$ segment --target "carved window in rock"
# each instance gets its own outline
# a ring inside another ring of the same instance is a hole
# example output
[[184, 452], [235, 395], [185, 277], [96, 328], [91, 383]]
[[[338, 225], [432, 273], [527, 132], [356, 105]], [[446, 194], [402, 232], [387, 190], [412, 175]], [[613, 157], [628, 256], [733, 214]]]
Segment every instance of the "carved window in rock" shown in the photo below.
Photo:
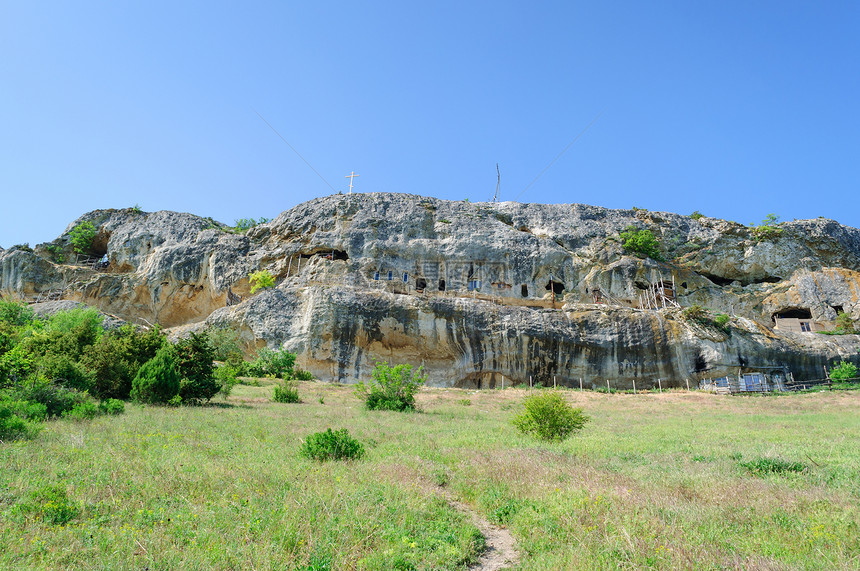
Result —
[[379, 280], [380, 278], [380, 272], [378, 271], [377, 270], [374, 274], [374, 280]]
[[389, 270], [388, 273], [388, 278], [387, 276], [388, 281], [389, 281], [393, 280], [393, 271]]
[[481, 280], [470, 280], [468, 283], [468, 290], [470, 291], [475, 290], [479, 290], [481, 287]]

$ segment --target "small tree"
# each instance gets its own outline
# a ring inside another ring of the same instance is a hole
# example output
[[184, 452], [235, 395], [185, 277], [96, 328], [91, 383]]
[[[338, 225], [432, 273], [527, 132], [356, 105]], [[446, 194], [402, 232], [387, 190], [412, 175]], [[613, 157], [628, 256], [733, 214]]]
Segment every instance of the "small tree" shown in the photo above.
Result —
[[214, 353], [205, 332], [199, 334], [192, 332], [188, 338], [181, 339], [175, 344], [176, 356], [176, 364], [182, 378], [180, 384], [179, 394], [182, 398], [182, 402], [191, 404], [208, 401], [220, 391], [222, 385], [215, 379], [213, 365]]
[[96, 234], [95, 228], [92, 222], [86, 221], [75, 226], [70, 233], [70, 240], [76, 253], [81, 254], [85, 254], [89, 253], [92, 247], [92, 243]]
[[560, 392], [553, 390], [527, 396], [523, 402], [524, 410], [511, 421], [522, 433], [531, 434], [543, 440], [552, 441], [560, 441], [565, 439], [575, 432], [582, 429], [589, 418], [582, 413], [582, 409], [573, 407], [565, 401]]
[[833, 368], [830, 372], [830, 378], [834, 381], [844, 381], [848, 379], [854, 379], [858, 377], [858, 367], [853, 363], [842, 360], [839, 365]]
[[251, 292], [252, 294], [261, 289], [273, 288], [275, 284], [273, 277], [269, 270], [265, 269], [249, 274], [249, 280], [251, 284]]
[[360, 382], [356, 385], [355, 394], [358, 398], [364, 401], [367, 409], [372, 410], [386, 410], [399, 411], [416, 410], [414, 395], [426, 381], [427, 375], [423, 373], [423, 366], [413, 373], [411, 364], [400, 364], [393, 367], [384, 362], [377, 362], [372, 374], [372, 380], [368, 383]]
[[854, 321], [849, 314], [845, 313], [840, 313], [836, 319], [836, 327], [844, 333], [849, 334], [854, 334], [856, 331]]
[[633, 225], [630, 225], [619, 235], [624, 249], [634, 253], [640, 257], [648, 257], [661, 262], [663, 258], [660, 252], [660, 245], [658, 241], [651, 231], [647, 229], [640, 229]]
[[176, 365], [175, 350], [171, 345], [167, 344], [158, 350], [155, 356], [141, 366], [132, 383], [131, 398], [139, 402], [154, 404], [165, 404], [178, 395], [180, 388], [181, 376]]

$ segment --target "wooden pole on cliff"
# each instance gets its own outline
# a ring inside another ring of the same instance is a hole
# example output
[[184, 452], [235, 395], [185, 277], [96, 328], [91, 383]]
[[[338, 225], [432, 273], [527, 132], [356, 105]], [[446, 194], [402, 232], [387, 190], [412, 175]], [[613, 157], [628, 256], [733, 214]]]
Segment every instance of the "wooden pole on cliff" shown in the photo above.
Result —
[[634, 395], [636, 394], [635, 377], [632, 381], [633, 385], [633, 391]]
[[658, 384], [660, 393], [662, 393], [662, 383], [660, 378], [658, 378]]
[[580, 390], [582, 393], [583, 389], [583, 380], [581, 376], [579, 379]]

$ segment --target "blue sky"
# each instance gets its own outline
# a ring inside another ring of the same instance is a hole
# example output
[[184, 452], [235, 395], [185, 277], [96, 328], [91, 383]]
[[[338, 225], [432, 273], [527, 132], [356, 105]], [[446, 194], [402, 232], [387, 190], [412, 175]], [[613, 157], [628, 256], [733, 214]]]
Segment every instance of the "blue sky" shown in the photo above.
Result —
[[[271, 217], [303, 201], [347, 188], [346, 174], [357, 172], [356, 192], [406, 192], [457, 200], [490, 200], [496, 187], [496, 163], [501, 169], [501, 199], [543, 203], [580, 202], [610, 207], [693, 212], [749, 223], [776, 212], [785, 220], [823, 216], [860, 227], [857, 192], [860, 187], [860, 2], [823, 2], [611, 2], [121, 2], [11, 1], [0, 4], [0, 246], [52, 240], [76, 217], [92, 209], [139, 205], [146, 211], [165, 209], [191, 212], [232, 224], [236, 218]], [[328, 182], [323, 181], [256, 114], [262, 115]], [[590, 128], [530, 187], [536, 176], [591, 123]]]

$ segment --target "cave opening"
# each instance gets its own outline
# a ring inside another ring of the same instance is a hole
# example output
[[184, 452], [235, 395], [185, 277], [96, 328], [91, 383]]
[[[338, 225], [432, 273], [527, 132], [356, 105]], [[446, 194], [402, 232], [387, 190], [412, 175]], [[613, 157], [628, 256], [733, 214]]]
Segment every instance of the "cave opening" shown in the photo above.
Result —
[[844, 309], [842, 305], [833, 305], [832, 308], [838, 316], [839, 315], [844, 313]]
[[527, 298], [529, 294], [528, 291], [528, 287], [526, 284], [522, 284], [521, 289], [521, 295], [523, 298]]
[[416, 290], [421, 291], [422, 291], [427, 288], [426, 287], [426, 279], [424, 278], [416, 278]]
[[812, 319], [812, 315], [810, 310], [805, 308], [787, 308], [776, 312], [772, 315], [774, 319]]
[[565, 288], [563, 283], [550, 280], [548, 284], [547, 284], [545, 288], [548, 291], [552, 291], [556, 295], [562, 294]]
[[439, 282], [438, 287], [439, 291], [446, 291], [446, 283], [444, 279], [440, 279]]

